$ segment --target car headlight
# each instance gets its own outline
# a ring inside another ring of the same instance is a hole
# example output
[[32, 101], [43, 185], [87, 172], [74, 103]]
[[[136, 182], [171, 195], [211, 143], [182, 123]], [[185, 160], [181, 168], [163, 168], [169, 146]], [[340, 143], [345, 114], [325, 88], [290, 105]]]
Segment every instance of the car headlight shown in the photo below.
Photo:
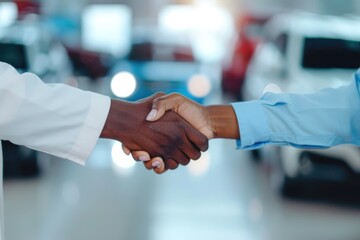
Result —
[[208, 77], [198, 74], [200, 75], [195, 75], [190, 78], [187, 85], [188, 90], [193, 96], [198, 97], [206, 97], [210, 92], [212, 87], [211, 82]]
[[113, 77], [111, 81], [111, 90], [114, 95], [121, 98], [125, 98], [130, 96], [135, 92], [137, 84], [136, 79], [134, 75], [128, 72], [120, 72]]

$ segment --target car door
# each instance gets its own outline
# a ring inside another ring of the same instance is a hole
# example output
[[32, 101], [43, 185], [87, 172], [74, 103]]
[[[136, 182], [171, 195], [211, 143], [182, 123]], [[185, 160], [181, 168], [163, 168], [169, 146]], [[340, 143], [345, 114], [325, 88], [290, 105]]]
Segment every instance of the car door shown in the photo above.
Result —
[[271, 39], [264, 43], [260, 45], [256, 50], [253, 58], [249, 66], [246, 76], [246, 81], [243, 90], [242, 94], [245, 100], [257, 99], [261, 96], [264, 88], [270, 83], [274, 83], [280, 85], [280, 86], [286, 84], [288, 75], [287, 47], [288, 37], [289, 36], [285, 33], [277, 35], [272, 41]]

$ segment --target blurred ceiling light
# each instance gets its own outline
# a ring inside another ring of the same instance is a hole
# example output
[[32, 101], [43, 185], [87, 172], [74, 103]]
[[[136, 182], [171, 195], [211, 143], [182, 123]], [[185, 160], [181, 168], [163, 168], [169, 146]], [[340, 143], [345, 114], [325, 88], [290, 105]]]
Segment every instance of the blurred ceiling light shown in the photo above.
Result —
[[5, 3], [0, 3], [0, 27], [6, 27], [10, 25], [15, 22], [18, 16], [18, 12], [17, 7], [15, 3], [7, 2], [3, 2]]
[[122, 148], [122, 144], [119, 142], [114, 142], [111, 153], [113, 164], [114, 162], [115, 167], [122, 169], [130, 169], [134, 167], [135, 163], [135, 162], [131, 156], [127, 156], [123, 151]]
[[125, 98], [130, 96], [135, 92], [137, 84], [136, 79], [134, 75], [128, 72], [121, 72], [117, 74], [116, 74], [111, 81], [111, 90], [115, 96], [122, 98]]
[[187, 31], [193, 27], [194, 23], [193, 21], [195, 17], [194, 14], [194, 8], [191, 6], [179, 5], [176, 5], [172, 6], [168, 6], [161, 10], [159, 14], [159, 23], [160, 27], [167, 30], [172, 32], [183, 31]]
[[[201, 3], [191, 6], [178, 5], [166, 6], [160, 11], [158, 20], [160, 29], [165, 32], [181, 35], [187, 35], [195, 51], [195, 54], [197, 58], [205, 62], [219, 62], [225, 55], [229, 44], [235, 33], [234, 23], [230, 13], [212, 2], [202, 1]], [[206, 48], [201, 46], [206, 46]]]
[[83, 12], [82, 19], [82, 44], [87, 49], [95, 51], [100, 51], [112, 54], [116, 56], [124, 56], [128, 51], [130, 47], [132, 14], [131, 10], [128, 6], [119, 4], [100, 4], [88, 6]]
[[191, 161], [187, 168], [190, 173], [195, 176], [200, 176], [205, 175], [208, 171], [210, 167], [210, 156], [208, 152], [205, 152], [204, 154], [203, 152], [201, 158], [195, 161]]
[[190, 93], [196, 97], [202, 98], [200, 97], [206, 97], [210, 92], [212, 87], [211, 85], [211, 81], [206, 76], [202, 75], [198, 74], [200, 75], [195, 75], [190, 78], [188, 82], [187, 87]]

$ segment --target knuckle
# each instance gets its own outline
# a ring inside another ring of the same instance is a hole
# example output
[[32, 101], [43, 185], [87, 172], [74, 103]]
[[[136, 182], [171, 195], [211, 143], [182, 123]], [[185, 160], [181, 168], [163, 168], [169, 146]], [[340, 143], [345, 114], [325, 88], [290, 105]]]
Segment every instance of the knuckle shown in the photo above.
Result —
[[154, 107], [152, 108], [158, 108], [161, 103], [161, 99], [157, 98], [158, 99], [153, 100], [152, 106]]
[[200, 159], [201, 155], [201, 153], [200, 152], [196, 152], [193, 156], [192, 158], [193, 160], [197, 160]]
[[165, 107], [166, 105], [166, 99], [162, 98], [158, 98], [154, 100], [153, 103], [153, 108], [160, 109]]
[[183, 97], [182, 95], [178, 93], [174, 93], [174, 98], [176, 101], [180, 101], [184, 98]]

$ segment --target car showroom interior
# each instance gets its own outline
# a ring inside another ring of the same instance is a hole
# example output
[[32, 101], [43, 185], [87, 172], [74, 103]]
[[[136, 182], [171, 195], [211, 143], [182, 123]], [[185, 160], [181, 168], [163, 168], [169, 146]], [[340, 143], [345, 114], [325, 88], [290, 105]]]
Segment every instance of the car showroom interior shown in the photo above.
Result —
[[[60, 84], [127, 102], [138, 102], [158, 92], [180, 94], [201, 106], [230, 105], [236, 102], [256, 102], [263, 97], [270, 86], [275, 86], [274, 92], [291, 93], [303, 95], [315, 93], [328, 88], [341, 88], [353, 83], [354, 74], [360, 66], [360, 0], [87, 0], [0, 0], [0, 61], [11, 65], [21, 74], [29, 72], [36, 75], [47, 85], [52, 86]], [[322, 148], [289, 144], [263, 144], [260, 148], [240, 149], [241, 139], [214, 138], [209, 141], [209, 147], [198, 159], [158, 174], [126, 154], [121, 141], [99, 138], [84, 165], [5, 140], [2, 140], [3, 170], [4, 228], [5, 240], [203, 240], [360, 240], [360, 146], [355, 144], [343, 144]], [[133, 131], [133, 138], [142, 138], [142, 131]], [[326, 117], [316, 120], [320, 125], [327, 121]], [[50, 101], [64, 101], [61, 95]], [[359, 104], [359, 99], [351, 99], [353, 105]], [[240, 135], [247, 133], [240, 127]]]

